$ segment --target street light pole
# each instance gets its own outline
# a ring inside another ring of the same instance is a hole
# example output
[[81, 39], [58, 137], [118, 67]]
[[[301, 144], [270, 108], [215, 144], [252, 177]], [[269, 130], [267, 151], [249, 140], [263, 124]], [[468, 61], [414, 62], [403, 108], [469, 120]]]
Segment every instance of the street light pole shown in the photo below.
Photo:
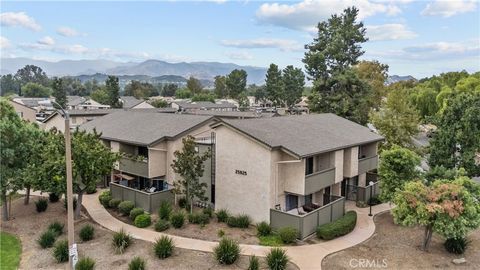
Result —
[[369, 182], [370, 189], [370, 193], [369, 204], [370, 208], [369, 212], [369, 216], [372, 216], [372, 196], [373, 186], [374, 182], [372, 181]]

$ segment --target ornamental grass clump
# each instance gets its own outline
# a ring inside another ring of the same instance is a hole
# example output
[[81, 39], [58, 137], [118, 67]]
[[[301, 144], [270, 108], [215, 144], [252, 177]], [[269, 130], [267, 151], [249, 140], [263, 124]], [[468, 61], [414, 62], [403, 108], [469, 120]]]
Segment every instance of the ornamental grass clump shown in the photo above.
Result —
[[48, 230], [43, 233], [40, 236], [37, 240], [37, 242], [43, 249], [52, 247], [54, 245], [56, 238], [56, 233], [50, 230]]
[[69, 257], [68, 245], [68, 241], [66, 240], [62, 240], [58, 242], [57, 242], [54, 247], [53, 254], [54, 257], [58, 264], [59, 263], [67, 262]]
[[154, 245], [154, 252], [157, 257], [161, 259], [164, 259], [169, 257], [173, 254], [174, 246], [172, 238], [171, 238], [167, 236], [163, 236], [156, 240], [156, 241]]
[[91, 240], [94, 238], [94, 228], [92, 225], [88, 224], [86, 224], [86, 225], [82, 227], [79, 233], [80, 239], [84, 242]]
[[143, 259], [137, 256], [133, 258], [128, 265], [128, 270], [145, 270], [146, 268], [146, 261]]
[[226, 237], [225, 237], [220, 240], [220, 241], [218, 245], [214, 248], [214, 254], [217, 261], [221, 264], [231, 265], [232, 264], [239, 258], [240, 252], [240, 248], [239, 244], [235, 241]]
[[170, 202], [166, 201], [162, 201], [159, 208], [158, 212], [160, 219], [168, 220], [172, 211], [172, 206]]
[[272, 270], [285, 270], [289, 261], [289, 259], [287, 255], [285, 250], [280, 248], [272, 248], [266, 257], [266, 261], [269, 269]]
[[127, 233], [125, 232], [123, 228], [119, 231], [113, 234], [112, 243], [116, 253], [121, 254], [127, 249], [130, 245], [132, 241], [132, 237]]
[[39, 199], [35, 202], [36, 210], [38, 213], [46, 211], [46, 210], [48, 206], [48, 200], [44, 198], [41, 198]]

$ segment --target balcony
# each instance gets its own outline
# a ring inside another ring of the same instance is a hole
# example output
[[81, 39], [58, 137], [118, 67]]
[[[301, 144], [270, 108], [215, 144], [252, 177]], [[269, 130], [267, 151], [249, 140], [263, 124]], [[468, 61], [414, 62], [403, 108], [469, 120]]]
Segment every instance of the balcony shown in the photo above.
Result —
[[303, 194], [310, 194], [314, 193], [334, 184], [335, 182], [335, 167], [333, 167], [321, 171], [315, 172], [311, 174], [305, 176], [305, 193]]
[[377, 168], [378, 164], [378, 155], [375, 155], [373, 156], [359, 159], [358, 164], [358, 173], [359, 175], [367, 172]]
[[143, 160], [126, 157], [122, 157], [119, 162], [119, 169], [120, 171], [144, 177], [149, 178], [149, 171], [148, 160]]

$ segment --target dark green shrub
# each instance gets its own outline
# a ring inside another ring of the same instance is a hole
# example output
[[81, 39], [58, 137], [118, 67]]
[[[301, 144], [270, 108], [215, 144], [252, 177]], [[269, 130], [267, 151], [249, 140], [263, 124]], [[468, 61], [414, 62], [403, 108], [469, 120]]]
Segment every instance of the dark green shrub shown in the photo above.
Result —
[[52, 192], [53, 193], [49, 193], [49, 201], [52, 203], [58, 202], [60, 198], [61, 197], [57, 194]]
[[111, 191], [105, 191], [100, 194], [99, 199], [100, 203], [106, 208], [110, 208], [109, 203], [112, 198]]
[[299, 233], [297, 229], [290, 227], [283, 227], [285, 228], [280, 228], [278, 231], [278, 235], [279, 235], [282, 242], [287, 244], [289, 243], [293, 243], [298, 236], [298, 232]]
[[122, 214], [126, 216], [130, 214], [130, 212], [135, 206], [134, 202], [130, 201], [123, 201], [118, 205], [118, 209], [120, 212]]
[[257, 224], [257, 236], [266, 236], [271, 234], [272, 230], [271, 226], [267, 223], [267, 222], [263, 221]]
[[130, 211], [129, 216], [132, 221], [134, 221], [137, 216], [143, 214], [144, 214], [144, 209], [140, 208], [134, 208]]
[[189, 223], [196, 224], [208, 224], [210, 219], [208, 215], [207, 214], [199, 213], [190, 213], [192, 214], [188, 214], [188, 219]]
[[[73, 198], [73, 208], [75, 212], [77, 205], [77, 198], [75, 195]], [[64, 207], [68, 212], [67, 205], [67, 199], [62, 200], [64, 201]]]
[[79, 260], [75, 266], [75, 270], [93, 270], [95, 267], [95, 261], [92, 259], [88, 257], [84, 257]]
[[212, 218], [214, 213], [213, 209], [210, 207], [206, 207], [208, 208], [205, 208], [202, 210], [203, 214], [207, 215], [210, 218]]
[[54, 247], [53, 254], [54, 258], [56, 259], [57, 263], [60, 263], [67, 262], [69, 258], [68, 243], [68, 241], [66, 240], [61, 240], [56, 243]]
[[251, 258], [250, 256], [249, 263], [249, 265], [247, 269], [250, 270], [259, 270], [260, 262], [259, 264], [259, 260], [254, 254]]
[[56, 238], [56, 233], [52, 231], [48, 230], [43, 233], [40, 236], [37, 240], [38, 244], [43, 248], [49, 248], [53, 246], [55, 242]]
[[134, 224], [136, 227], [143, 228], [147, 227], [151, 225], [151, 218], [149, 214], [141, 214], [136, 217], [134, 221]]
[[116, 253], [122, 254], [131, 243], [132, 241], [132, 237], [122, 229], [119, 231], [114, 233], [113, 236], [112, 242]]
[[187, 199], [183, 197], [184, 198], [180, 198], [178, 202], [179, 207], [186, 209], [188, 207], [187, 203]]
[[355, 211], [349, 211], [341, 218], [333, 222], [322, 225], [317, 228], [316, 233], [317, 237], [326, 240], [330, 240], [335, 238], [349, 233], [354, 229], [356, 225], [357, 215]]
[[225, 209], [221, 209], [216, 212], [217, 220], [219, 222], [227, 222], [227, 220], [229, 216], [229, 214], [227, 210]]
[[161, 232], [166, 230], [170, 227], [170, 223], [166, 220], [160, 219], [155, 223], [155, 229], [157, 232]]
[[56, 237], [61, 235], [62, 233], [63, 235], [64, 224], [61, 223], [57, 221], [55, 221], [49, 225], [48, 230], [54, 232], [56, 236]]
[[41, 212], [47, 211], [46, 210], [48, 206], [48, 200], [44, 198], [41, 198], [39, 199], [35, 202], [36, 210], [36, 211], [40, 213]]
[[86, 224], [86, 225], [82, 227], [79, 233], [80, 239], [84, 242], [88, 241], [94, 238], [94, 227], [89, 224]]
[[221, 229], [220, 228], [217, 232], [217, 236], [221, 238], [222, 237], [225, 235], [225, 231]]
[[118, 209], [118, 205], [122, 202], [121, 201], [120, 199], [111, 199], [109, 202], [109, 207], [113, 209]]
[[244, 228], [248, 228], [251, 222], [251, 220], [249, 216], [244, 214], [240, 214], [242, 215], [232, 216], [228, 217], [227, 221], [227, 225], [231, 227]]
[[96, 193], [97, 189], [96, 191], [96, 186], [94, 185], [92, 186], [91, 186], [86, 189], [86, 193], [88, 194], [92, 194]]
[[177, 229], [181, 228], [184, 225], [185, 219], [183, 212], [177, 211], [178, 212], [173, 212], [170, 217], [170, 222], [173, 227]]
[[463, 254], [465, 251], [469, 243], [469, 241], [464, 237], [460, 237], [462, 238], [449, 238], [445, 241], [444, 246], [447, 251], [451, 253], [458, 254]]
[[220, 264], [224, 264], [229, 265], [234, 263], [238, 258], [240, 254], [240, 247], [237, 242], [231, 239], [225, 237], [220, 240], [220, 241], [218, 245], [214, 248], [214, 254], [216, 259]]
[[270, 270], [282, 270], [286, 269], [289, 259], [284, 249], [279, 248], [272, 248], [268, 254], [267, 253], [266, 260], [267, 264]]
[[379, 195], [375, 195], [371, 197], [370, 200], [370, 204], [373, 205], [377, 205], [381, 203], [381, 201], [378, 196]]
[[146, 264], [145, 260], [141, 258], [136, 256], [131, 261], [128, 266], [128, 270], [145, 270], [146, 268]]
[[154, 251], [157, 257], [161, 259], [169, 258], [172, 254], [174, 249], [173, 239], [167, 236], [163, 236], [156, 240], [156, 241], [154, 245]]
[[170, 215], [172, 211], [172, 206], [170, 202], [166, 201], [162, 201], [159, 208], [158, 212], [160, 219], [163, 219], [168, 220]]

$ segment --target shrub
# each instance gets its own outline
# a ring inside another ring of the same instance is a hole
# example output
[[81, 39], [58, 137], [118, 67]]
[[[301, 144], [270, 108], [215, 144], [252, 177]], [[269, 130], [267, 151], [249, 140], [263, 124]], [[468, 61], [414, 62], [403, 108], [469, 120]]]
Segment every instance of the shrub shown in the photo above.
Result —
[[136, 256], [131, 261], [128, 266], [128, 270], [145, 270], [146, 268], [146, 264], [145, 260], [141, 258]]
[[240, 214], [242, 215], [232, 216], [227, 219], [227, 225], [231, 227], [244, 228], [248, 228], [251, 222], [251, 220], [249, 216], [248, 215]]
[[263, 221], [257, 224], [257, 235], [260, 236], [266, 236], [271, 234], [272, 230], [271, 226], [267, 223], [267, 222]]
[[217, 236], [221, 238], [222, 237], [225, 235], [225, 231], [221, 229], [220, 228], [217, 232]]
[[272, 248], [268, 254], [267, 253], [266, 260], [267, 264], [270, 270], [282, 270], [286, 269], [289, 259], [284, 249], [279, 248]]
[[444, 246], [448, 252], [456, 254], [463, 254], [465, 251], [469, 243], [469, 242], [465, 237], [461, 237], [459, 238], [449, 238], [445, 241]]
[[43, 233], [40, 236], [37, 240], [38, 244], [43, 248], [49, 248], [53, 246], [55, 242], [56, 236], [55, 232], [51, 231], [52, 230], [48, 230]]
[[375, 195], [370, 198], [370, 203], [373, 205], [377, 205], [381, 203], [381, 200], [380, 200], [378, 195]]
[[88, 241], [94, 238], [94, 227], [89, 224], [86, 224], [86, 225], [82, 227], [79, 233], [80, 239], [84, 242]]
[[121, 200], [119, 199], [111, 199], [109, 202], [109, 207], [115, 209], [117, 209], [119, 204], [121, 203]]
[[172, 211], [172, 207], [170, 202], [166, 201], [162, 201], [159, 208], [158, 212], [160, 219], [163, 219], [168, 220], [171, 212]]
[[130, 235], [123, 230], [123, 228], [119, 231], [114, 233], [113, 236], [112, 242], [116, 253], [123, 253], [128, 247], [131, 243], [132, 239]]
[[163, 236], [156, 240], [156, 241], [154, 245], [154, 251], [157, 257], [161, 259], [164, 259], [171, 256], [173, 252], [174, 248], [173, 239], [167, 236]]
[[130, 214], [130, 212], [135, 206], [134, 202], [130, 201], [122, 201], [118, 206], [118, 208], [121, 214], [125, 215], [125, 216]]
[[144, 214], [144, 209], [140, 208], [134, 208], [130, 211], [129, 216], [132, 221], [134, 221], [137, 216], [143, 214]]
[[41, 212], [47, 211], [46, 210], [48, 206], [48, 200], [44, 198], [41, 198], [39, 199], [35, 202], [36, 210], [36, 211], [40, 213]]
[[206, 207], [208, 208], [205, 208], [202, 210], [203, 214], [207, 215], [210, 218], [212, 218], [214, 213], [213, 214], [213, 209], [210, 207]]
[[92, 259], [88, 257], [84, 257], [79, 260], [75, 266], [75, 270], [93, 270], [95, 267], [95, 261]]
[[187, 203], [187, 199], [183, 197], [184, 198], [180, 198], [178, 202], [179, 207], [186, 209], [188, 207]]
[[170, 227], [170, 223], [166, 220], [160, 219], [155, 223], [155, 229], [157, 232], [161, 232], [166, 230]]
[[68, 245], [68, 241], [66, 240], [62, 240], [58, 242], [55, 245], [53, 252], [53, 254], [57, 262], [60, 263], [68, 261], [69, 257]]
[[225, 237], [221, 239], [219, 243], [214, 249], [214, 254], [217, 261], [221, 264], [225, 264], [229, 265], [234, 263], [238, 258], [240, 253], [240, 247], [237, 242], [231, 239]]
[[250, 256], [249, 263], [249, 265], [247, 269], [250, 270], [259, 270], [259, 260], [254, 254], [251, 258]]
[[173, 212], [170, 217], [170, 222], [174, 228], [178, 229], [182, 227], [184, 224], [184, 220], [185, 218], [183, 213], [179, 211], [175, 212]]
[[100, 203], [106, 208], [110, 208], [109, 203], [112, 198], [111, 191], [105, 191], [100, 194], [99, 199]]
[[53, 193], [49, 193], [49, 201], [52, 203], [58, 202], [60, 198], [61, 197], [57, 194], [52, 192]]
[[[77, 205], [77, 198], [75, 195], [73, 198], [73, 208], [75, 212]], [[64, 207], [68, 212], [67, 205], [67, 200], [65, 197], [64, 202]]]
[[259, 236], [259, 244], [263, 246], [281, 246], [283, 245], [283, 241], [282, 240], [278, 234], [269, 234], [271, 235], [263, 236]]
[[357, 218], [357, 215], [355, 211], [349, 211], [341, 218], [333, 222], [322, 225], [318, 227], [316, 233], [317, 237], [326, 240], [330, 240], [343, 235], [347, 234], [352, 231], [355, 227]]
[[151, 218], [149, 214], [144, 214], [146, 213], [139, 215], [135, 218], [134, 223], [135, 226], [140, 228], [144, 228], [150, 226], [151, 224]]
[[188, 219], [189, 223], [196, 224], [202, 224], [202, 225], [210, 223], [209, 222], [210, 217], [206, 214], [200, 213], [191, 213], [193, 214], [188, 214]]
[[91, 186], [86, 189], [86, 193], [88, 194], [92, 194], [96, 193], [97, 189], [96, 191], [96, 186], [94, 185], [92, 186]]
[[49, 225], [48, 230], [54, 232], [56, 236], [56, 237], [61, 235], [62, 234], [63, 234], [64, 225], [57, 221], [55, 221]]
[[216, 214], [218, 222], [227, 222], [227, 220], [229, 216], [229, 214], [227, 210], [225, 209], [220, 209], [220, 210], [216, 212]]
[[278, 235], [279, 235], [282, 242], [287, 244], [289, 243], [293, 243], [298, 236], [298, 230], [292, 227], [283, 227], [285, 228], [280, 228], [278, 231]]
[[356, 204], [357, 207], [361, 208], [365, 208], [369, 206], [365, 201], [357, 201]]

